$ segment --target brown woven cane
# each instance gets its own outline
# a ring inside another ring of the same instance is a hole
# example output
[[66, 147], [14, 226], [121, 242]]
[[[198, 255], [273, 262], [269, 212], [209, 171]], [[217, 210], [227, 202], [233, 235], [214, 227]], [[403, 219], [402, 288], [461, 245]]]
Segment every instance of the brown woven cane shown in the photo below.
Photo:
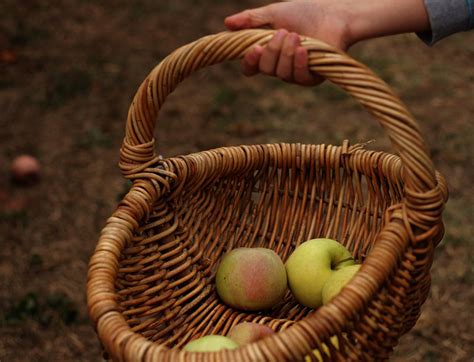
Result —
[[[399, 156], [367, 150], [344, 142], [342, 146], [293, 144], [267, 144], [220, 148], [161, 160], [155, 152], [154, 131], [159, 110], [167, 97], [181, 81], [195, 71], [206, 66], [241, 57], [256, 44], [265, 45], [273, 35], [272, 30], [244, 30], [207, 36], [176, 50], [154, 68], [139, 88], [130, 107], [119, 165], [125, 177], [133, 181], [133, 186], [107, 221], [89, 265], [87, 296], [90, 316], [107, 355], [116, 361], [292, 361], [318, 358], [310, 351], [318, 349], [324, 360], [386, 360], [401, 336], [414, 326], [430, 289], [430, 271], [434, 248], [444, 235], [441, 216], [447, 193], [446, 182], [434, 168], [416, 121], [389, 87], [367, 68], [344, 53], [320, 41], [304, 38], [302, 44], [308, 49], [310, 70], [338, 85], [357, 100], [383, 126]], [[248, 313], [232, 309], [221, 302], [215, 292], [214, 278], [218, 262], [226, 251], [239, 246], [272, 248], [285, 260], [301, 242], [316, 237], [330, 237], [341, 241], [363, 265], [356, 277], [327, 305], [314, 310], [299, 305], [289, 292], [280, 305], [267, 312]], [[242, 321], [252, 321], [267, 325], [278, 333], [234, 350], [204, 353], [182, 351], [181, 347], [192, 339], [211, 334], [225, 335], [231, 327]], [[331, 343], [337, 335], [338, 346]]]

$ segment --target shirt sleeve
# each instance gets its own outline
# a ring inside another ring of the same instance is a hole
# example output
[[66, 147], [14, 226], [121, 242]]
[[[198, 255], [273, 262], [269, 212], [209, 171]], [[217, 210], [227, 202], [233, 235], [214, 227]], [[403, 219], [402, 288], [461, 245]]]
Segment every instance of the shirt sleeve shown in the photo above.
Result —
[[416, 34], [427, 44], [431, 45], [448, 36], [455, 33], [469, 30], [474, 28], [474, 0], [424, 0], [425, 5], [428, 15], [431, 28], [431, 31]]

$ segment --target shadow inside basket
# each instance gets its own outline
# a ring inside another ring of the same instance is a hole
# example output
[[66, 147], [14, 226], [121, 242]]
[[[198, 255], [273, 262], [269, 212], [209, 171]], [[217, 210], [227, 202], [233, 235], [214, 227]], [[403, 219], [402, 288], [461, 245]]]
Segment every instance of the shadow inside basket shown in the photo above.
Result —
[[236, 247], [264, 247], [274, 249], [285, 262], [294, 249], [304, 241], [319, 237], [326, 237], [338, 240], [348, 248], [358, 262], [363, 262], [372, 247], [384, 223], [384, 213], [390, 206], [400, 203], [403, 193], [399, 157], [385, 153], [364, 150], [359, 147], [291, 144], [272, 144], [221, 148], [159, 161], [160, 165], [175, 170], [177, 177], [170, 191], [156, 200], [152, 212], [146, 220], [142, 220], [132, 239], [122, 251], [118, 275], [115, 283], [121, 312], [132, 330], [151, 340], [169, 347], [181, 347], [192, 339], [211, 334], [226, 335], [235, 324], [245, 321], [262, 323], [277, 331], [283, 330], [312, 313], [312, 309], [299, 305], [288, 290], [281, 303], [270, 310], [256, 313], [232, 309], [219, 300], [215, 286], [215, 273], [220, 260], [225, 253]]

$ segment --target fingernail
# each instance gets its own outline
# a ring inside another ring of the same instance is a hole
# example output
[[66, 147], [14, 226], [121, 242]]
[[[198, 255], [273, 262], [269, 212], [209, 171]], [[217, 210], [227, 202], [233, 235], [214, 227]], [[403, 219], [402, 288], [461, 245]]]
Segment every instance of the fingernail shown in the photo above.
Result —
[[253, 49], [254, 53], [256, 53], [260, 55], [261, 54], [263, 50], [262, 46], [258, 45], [256, 45]]

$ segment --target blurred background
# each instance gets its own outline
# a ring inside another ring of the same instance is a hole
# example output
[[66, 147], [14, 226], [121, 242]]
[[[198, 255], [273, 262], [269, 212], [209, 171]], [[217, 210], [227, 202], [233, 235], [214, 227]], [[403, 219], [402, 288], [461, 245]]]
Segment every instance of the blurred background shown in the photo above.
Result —
[[[264, 5], [265, 1], [166, 0], [38, 1], [1, 0], [0, 8], [0, 361], [101, 361], [100, 346], [87, 314], [85, 293], [87, 266], [101, 229], [128, 187], [117, 166], [128, 106], [138, 86], [154, 66], [173, 50], [202, 36], [224, 30], [223, 17], [246, 8]], [[450, 199], [445, 211], [446, 235], [435, 254], [431, 294], [414, 329], [402, 339], [393, 356], [393, 361], [472, 361], [474, 354], [473, 291], [474, 269], [472, 261], [474, 168], [472, 162], [474, 134], [474, 32], [455, 35], [429, 48], [414, 35], [397, 36], [363, 42], [349, 51], [351, 55], [369, 66], [398, 93], [419, 122], [437, 168], [446, 176], [450, 190]], [[229, 145], [282, 142], [341, 144], [346, 137], [353, 143], [375, 140], [368, 148], [393, 152], [387, 137], [373, 119], [346, 94], [328, 83], [314, 88], [302, 88], [263, 76], [246, 78], [241, 75], [238, 61], [205, 69], [185, 80], [166, 102], [156, 127], [157, 151], [165, 157]], [[10, 165], [15, 156], [29, 153], [41, 163], [41, 181], [25, 186], [11, 182]]]

